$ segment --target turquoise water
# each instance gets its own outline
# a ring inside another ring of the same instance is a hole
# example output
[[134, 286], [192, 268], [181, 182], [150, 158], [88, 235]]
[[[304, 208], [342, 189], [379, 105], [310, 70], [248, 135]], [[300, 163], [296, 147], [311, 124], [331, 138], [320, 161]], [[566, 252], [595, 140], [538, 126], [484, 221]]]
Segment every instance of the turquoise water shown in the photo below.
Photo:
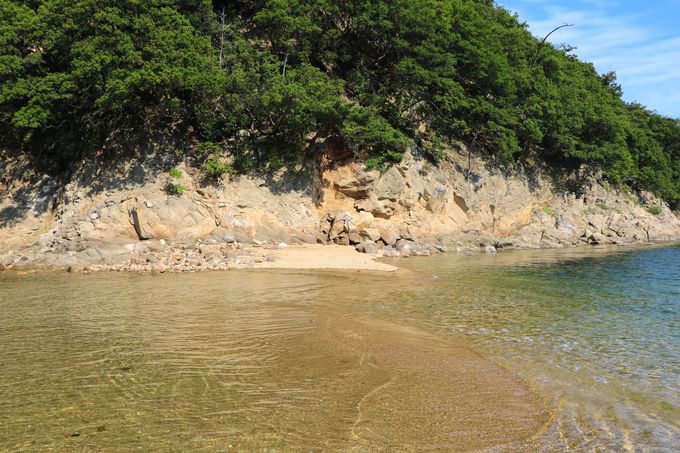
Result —
[[629, 250], [522, 252], [466, 258], [445, 256], [409, 261], [406, 266], [423, 274], [421, 285], [380, 306], [379, 311], [459, 338], [517, 371], [551, 395], [556, 408], [559, 434], [578, 449], [601, 449], [651, 451], [677, 451], [680, 445], [680, 247]]

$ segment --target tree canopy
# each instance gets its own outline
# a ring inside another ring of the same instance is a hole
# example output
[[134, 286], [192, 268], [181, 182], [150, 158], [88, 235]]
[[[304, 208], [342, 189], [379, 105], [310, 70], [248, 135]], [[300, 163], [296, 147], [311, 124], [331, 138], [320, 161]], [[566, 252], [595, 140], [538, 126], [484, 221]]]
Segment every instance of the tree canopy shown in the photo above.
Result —
[[592, 64], [580, 61], [567, 49], [541, 43], [518, 18], [489, 0], [93, 0], [0, 0], [0, 137], [6, 146], [16, 146], [43, 159], [67, 165], [100, 148], [107, 139], [136, 130], [172, 130], [195, 136], [197, 140], [222, 144], [236, 157], [241, 171], [286, 165], [304, 158], [315, 144], [334, 136], [378, 166], [398, 161], [408, 146], [436, 157], [441, 146], [465, 143], [475, 151], [510, 162], [531, 156], [571, 170], [582, 166], [603, 172], [611, 182], [652, 190], [675, 207], [680, 206], [680, 121], [659, 115], [640, 105], [624, 103], [614, 73], [598, 74]]

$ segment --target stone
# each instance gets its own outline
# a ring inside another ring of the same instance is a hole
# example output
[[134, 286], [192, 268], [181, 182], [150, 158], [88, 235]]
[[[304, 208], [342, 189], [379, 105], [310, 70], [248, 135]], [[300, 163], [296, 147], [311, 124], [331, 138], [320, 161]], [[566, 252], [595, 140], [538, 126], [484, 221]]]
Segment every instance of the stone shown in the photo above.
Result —
[[348, 246], [350, 245], [349, 235], [345, 234], [339, 235], [341, 236], [336, 237], [334, 241], [337, 245], [341, 245]]
[[444, 209], [446, 202], [446, 188], [442, 185], [438, 183], [432, 190], [428, 189], [425, 190], [424, 197], [427, 201], [426, 208], [428, 211], [434, 214], [439, 214]]
[[99, 214], [97, 212], [94, 212], [90, 213], [89, 217], [91, 220], [95, 220], [99, 219]]
[[415, 254], [417, 250], [417, 245], [415, 242], [405, 239], [399, 239], [396, 243], [395, 247], [398, 252], [403, 256], [411, 256]]
[[353, 232], [349, 234], [349, 237], [350, 245], [355, 245], [360, 243], [364, 240], [360, 234], [358, 233]]
[[392, 167], [384, 174], [383, 174], [375, 185], [374, 190], [378, 200], [389, 200], [396, 203], [399, 200], [401, 193], [405, 190], [406, 186], [404, 178], [397, 167]]
[[489, 254], [493, 254], [497, 253], [497, 248], [491, 245], [488, 245], [484, 247], [483, 252]]
[[356, 250], [362, 253], [371, 254], [377, 254], [379, 251], [379, 246], [375, 242], [367, 240], [362, 242], [355, 247]]
[[360, 211], [369, 212], [376, 217], [384, 219], [388, 219], [394, 215], [396, 206], [396, 203], [389, 200], [378, 200], [374, 198], [370, 198], [357, 201], [355, 204], [355, 208]]
[[385, 257], [392, 258], [396, 258], [401, 257], [401, 254], [397, 251], [395, 250], [391, 247], [385, 247], [383, 250], [383, 256]]
[[335, 187], [337, 191], [344, 195], [355, 199], [367, 197], [370, 186], [375, 180], [375, 175], [355, 168], [353, 168], [351, 172], [345, 174], [343, 178], [335, 182]]
[[380, 238], [384, 241], [386, 245], [394, 246], [401, 237], [394, 226], [388, 226], [387, 227], [383, 227], [379, 229], [380, 234]]
[[588, 239], [588, 243], [594, 245], [598, 245], [603, 244], [606, 240], [605, 236], [603, 234], [599, 233], [593, 233]]
[[250, 228], [250, 224], [246, 221], [241, 219], [236, 218], [231, 221], [231, 225], [235, 228], [240, 228], [238, 229], [246, 230]]
[[381, 235], [380, 231], [376, 228], [362, 228], [359, 232], [359, 234], [362, 238], [373, 241], [377, 241], [381, 239]]

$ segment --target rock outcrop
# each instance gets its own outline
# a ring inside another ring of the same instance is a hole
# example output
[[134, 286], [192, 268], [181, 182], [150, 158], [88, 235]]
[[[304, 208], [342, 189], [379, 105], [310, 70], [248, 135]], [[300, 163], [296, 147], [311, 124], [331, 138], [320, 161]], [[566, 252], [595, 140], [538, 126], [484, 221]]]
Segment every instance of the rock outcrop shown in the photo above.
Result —
[[[475, 158], [468, 169], [467, 157], [454, 152], [439, 166], [408, 153], [401, 163], [383, 172], [367, 170], [363, 164], [351, 160], [335, 161], [326, 157], [305, 169], [269, 178], [237, 177], [215, 183], [205, 183], [199, 170], [169, 154], [157, 153], [138, 159], [131, 159], [114, 169], [93, 161], [60, 178], [25, 172], [26, 163], [3, 153], [4, 172], [0, 180], [0, 264], [3, 268], [37, 266], [71, 266], [118, 265], [140, 261], [174, 262], [172, 256], [183, 252], [205, 263], [228, 262], [228, 247], [238, 250], [239, 244], [269, 245], [311, 243], [331, 243], [354, 246], [360, 252], [393, 256], [431, 255], [445, 250], [490, 253], [509, 248], [563, 247], [673, 240], [680, 238], [680, 219], [660, 200], [647, 193], [628, 193], [610, 189], [592, 179], [577, 192], [560, 189], [557, 181], [545, 175], [502, 171], [491, 163]], [[169, 195], [164, 190], [171, 167], [180, 169], [183, 194]]]

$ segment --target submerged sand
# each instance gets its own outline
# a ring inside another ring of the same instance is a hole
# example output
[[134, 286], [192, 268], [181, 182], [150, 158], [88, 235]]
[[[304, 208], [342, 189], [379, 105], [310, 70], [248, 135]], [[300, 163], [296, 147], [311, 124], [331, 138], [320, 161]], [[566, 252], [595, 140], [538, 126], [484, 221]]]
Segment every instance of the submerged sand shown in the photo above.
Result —
[[475, 451], [491, 449], [495, 451], [540, 451], [551, 419], [551, 413], [544, 398], [516, 375], [462, 345], [414, 328], [366, 316], [345, 314], [335, 317], [326, 317], [321, 323], [319, 334], [332, 348], [341, 350], [357, 361], [348, 379], [371, 383], [357, 403], [356, 416], [351, 425], [352, 451]]

